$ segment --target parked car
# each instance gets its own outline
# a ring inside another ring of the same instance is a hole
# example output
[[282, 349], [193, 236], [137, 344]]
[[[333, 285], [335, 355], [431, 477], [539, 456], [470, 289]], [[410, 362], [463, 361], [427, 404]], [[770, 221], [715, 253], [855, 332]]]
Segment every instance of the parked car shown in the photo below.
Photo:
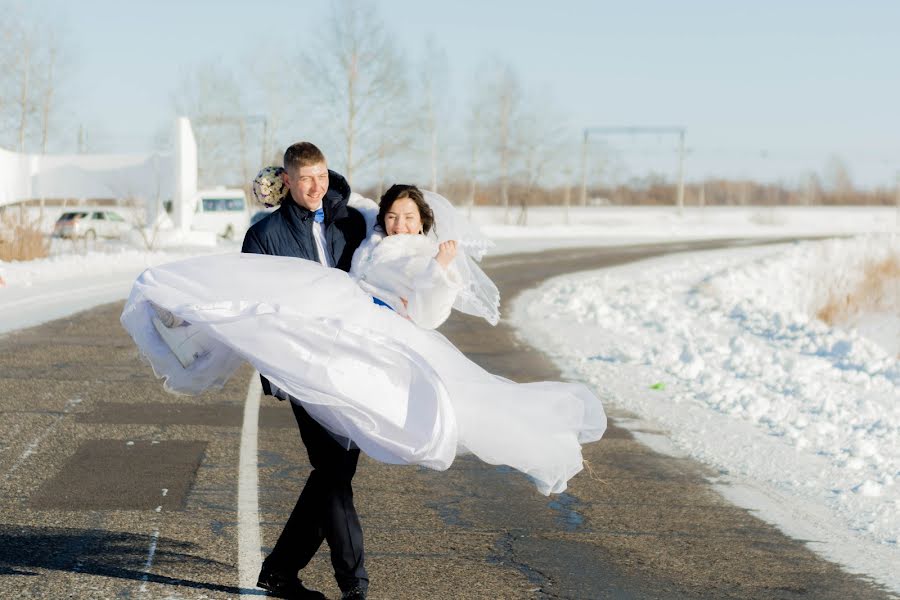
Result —
[[87, 240], [93, 240], [100, 237], [107, 238], [118, 238], [132, 227], [127, 222], [118, 212], [103, 210], [96, 211], [80, 210], [63, 213], [55, 223], [53, 233], [53, 237], [70, 238], [83, 238]]
[[250, 216], [248, 211], [245, 193], [242, 189], [228, 189], [221, 187], [215, 189], [198, 191], [196, 199], [195, 213], [191, 223], [191, 228], [195, 230], [213, 232], [218, 236], [229, 240], [242, 237], [250, 225]]

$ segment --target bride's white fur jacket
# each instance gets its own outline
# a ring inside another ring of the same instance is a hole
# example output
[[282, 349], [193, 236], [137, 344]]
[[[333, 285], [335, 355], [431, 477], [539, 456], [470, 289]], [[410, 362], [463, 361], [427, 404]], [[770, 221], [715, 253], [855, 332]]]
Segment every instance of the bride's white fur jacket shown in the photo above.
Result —
[[435, 329], [449, 317], [453, 303], [462, 287], [462, 282], [458, 271], [452, 263], [445, 269], [434, 258], [438, 251], [438, 243], [433, 239], [423, 235], [403, 234], [388, 236], [376, 230], [362, 243], [353, 256], [350, 273], [363, 290], [386, 303], [399, 314], [409, 318], [418, 326], [429, 329]]
[[377, 204], [373, 216], [370, 205], [361, 203], [362, 198], [351, 198], [350, 205], [363, 213], [369, 226], [369, 234], [353, 255], [350, 273], [363, 290], [384, 302], [402, 316], [407, 317], [420, 327], [428, 329], [437, 328], [449, 317], [453, 303], [463, 286], [462, 279], [456, 266], [452, 263], [445, 269], [434, 258], [438, 252], [438, 243], [432, 237], [414, 234], [402, 234], [387, 236], [381, 229], [374, 226], [374, 217], [377, 213]]

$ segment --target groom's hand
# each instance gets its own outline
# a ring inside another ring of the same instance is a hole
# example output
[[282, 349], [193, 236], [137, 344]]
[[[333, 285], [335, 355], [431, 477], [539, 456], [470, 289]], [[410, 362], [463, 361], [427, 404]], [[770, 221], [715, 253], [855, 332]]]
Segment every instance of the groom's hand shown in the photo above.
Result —
[[439, 250], [435, 259], [443, 268], [447, 268], [457, 254], [457, 243], [454, 239], [440, 243]]

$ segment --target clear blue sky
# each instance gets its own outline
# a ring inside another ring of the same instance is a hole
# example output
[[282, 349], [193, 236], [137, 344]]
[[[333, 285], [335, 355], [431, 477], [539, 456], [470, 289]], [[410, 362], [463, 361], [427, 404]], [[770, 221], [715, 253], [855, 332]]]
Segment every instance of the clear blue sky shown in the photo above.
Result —
[[[829, 155], [846, 159], [855, 182], [892, 185], [900, 166], [900, 3], [894, 0], [845, 2], [829, 1], [576, 1], [456, 0], [448, 2], [385, 0], [377, 4], [383, 18], [403, 50], [415, 56], [429, 35], [446, 50], [457, 90], [462, 90], [480, 61], [496, 54], [515, 65], [528, 88], [549, 90], [558, 109], [575, 130], [594, 125], [684, 125], [688, 131], [688, 172], [694, 179], [709, 173], [798, 178], [808, 169], [822, 170]], [[57, 23], [72, 50], [65, 108], [70, 117], [86, 124], [93, 138], [116, 150], [145, 150], [172, 113], [172, 96], [182, 70], [215, 60], [238, 71], [265, 44], [284, 49], [267, 59], [298, 69], [288, 60], [294, 40], [312, 36], [325, 25], [331, 4], [321, 0], [198, 1], [29, 0], [26, 12]], [[11, 7], [17, 0], [0, 0]]]

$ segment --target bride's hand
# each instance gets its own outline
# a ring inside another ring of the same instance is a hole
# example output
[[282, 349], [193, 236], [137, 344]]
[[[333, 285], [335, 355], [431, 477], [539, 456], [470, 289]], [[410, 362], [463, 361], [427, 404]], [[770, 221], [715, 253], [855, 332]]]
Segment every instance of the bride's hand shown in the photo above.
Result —
[[435, 259], [445, 270], [457, 255], [457, 243], [454, 239], [440, 243], [439, 250], [435, 258]]

